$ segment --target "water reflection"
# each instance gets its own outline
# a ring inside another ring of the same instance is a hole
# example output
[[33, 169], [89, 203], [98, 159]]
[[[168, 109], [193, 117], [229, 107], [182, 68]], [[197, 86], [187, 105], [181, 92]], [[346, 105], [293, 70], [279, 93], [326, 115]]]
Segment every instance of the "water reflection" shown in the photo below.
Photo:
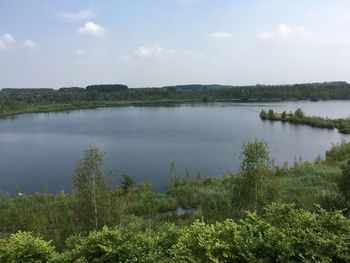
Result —
[[350, 112], [350, 102], [346, 101], [305, 102], [247, 103], [207, 103], [174, 105], [163, 107], [149, 105], [140, 107], [133, 106], [48, 113], [24, 114], [0, 120], [0, 190], [14, 193], [16, 186], [20, 186], [23, 192], [32, 193], [41, 190], [46, 183], [52, 192], [59, 192], [62, 187], [66, 191], [71, 190], [75, 164], [82, 156], [84, 150], [94, 144], [106, 153], [106, 170], [111, 169], [118, 175], [127, 174], [134, 177], [137, 182], [151, 181], [155, 191], [163, 191], [170, 180], [169, 165], [174, 162], [181, 175], [187, 167], [194, 176], [198, 171], [204, 176], [211, 176], [221, 174], [226, 171], [235, 171], [239, 166], [239, 156], [242, 143], [257, 138], [265, 139], [270, 147], [271, 156], [279, 163], [290, 162], [302, 155], [302, 159], [312, 160], [329, 149], [330, 145], [350, 137], [333, 130], [327, 130], [278, 122], [261, 121], [258, 115], [261, 110], [271, 108], [277, 111], [293, 111], [300, 107], [309, 115], [327, 116], [332, 118], [347, 117]]

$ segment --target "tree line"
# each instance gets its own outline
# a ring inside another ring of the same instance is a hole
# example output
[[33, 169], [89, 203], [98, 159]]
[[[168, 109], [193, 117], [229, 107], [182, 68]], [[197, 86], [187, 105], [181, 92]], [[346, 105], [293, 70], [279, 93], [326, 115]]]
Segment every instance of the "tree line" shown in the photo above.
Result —
[[61, 88], [57, 90], [51, 89], [13, 89], [3, 88], [0, 92], [0, 115], [9, 115], [24, 112], [41, 112], [57, 110], [66, 110], [93, 107], [114, 106], [133, 103], [141, 103], [199, 101], [204, 102], [234, 100], [240, 101], [273, 100], [311, 100], [350, 99], [350, 85], [345, 82], [329, 82], [325, 83], [319, 83], [269, 86], [267, 85], [243, 86], [205, 85], [194, 85], [168, 86], [160, 88], [130, 88], [125, 85], [116, 84], [91, 85], [84, 88], [80, 87]]

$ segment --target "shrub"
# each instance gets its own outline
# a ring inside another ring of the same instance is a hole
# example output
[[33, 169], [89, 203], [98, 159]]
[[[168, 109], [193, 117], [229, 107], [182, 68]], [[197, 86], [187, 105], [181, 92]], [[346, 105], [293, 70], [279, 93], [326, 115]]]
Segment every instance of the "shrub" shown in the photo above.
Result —
[[266, 209], [263, 217], [259, 217], [254, 213], [249, 213], [240, 221], [227, 220], [221, 223], [207, 224], [202, 221], [196, 221], [190, 226], [183, 229], [177, 243], [171, 249], [172, 256], [175, 262], [350, 262], [350, 222], [339, 212], [327, 212], [317, 207], [314, 213], [298, 209], [294, 205], [278, 204], [272, 204]]
[[129, 228], [127, 229], [117, 227], [113, 228], [104, 227], [101, 231], [96, 231], [90, 232], [88, 236], [84, 237], [74, 237], [68, 240], [68, 249], [65, 253], [65, 259], [69, 262], [150, 262], [162, 262], [163, 251], [158, 246], [159, 237], [149, 231], [142, 232], [138, 229]]
[[23, 232], [19, 231], [18, 233], [12, 234], [7, 238], [0, 240], [0, 262], [13, 263], [17, 263], [24, 262], [22, 263], [41, 262], [55, 262], [57, 255], [55, 249], [51, 246], [50, 242], [47, 242], [40, 237], [35, 236], [30, 232]]

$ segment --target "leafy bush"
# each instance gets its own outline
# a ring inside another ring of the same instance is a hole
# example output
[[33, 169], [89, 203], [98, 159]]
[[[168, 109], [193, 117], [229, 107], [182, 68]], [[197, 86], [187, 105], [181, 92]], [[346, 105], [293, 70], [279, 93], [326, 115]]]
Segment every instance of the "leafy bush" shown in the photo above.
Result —
[[350, 157], [350, 142], [343, 141], [337, 144], [334, 144], [330, 150], [326, 152], [326, 162], [329, 163], [341, 162]]
[[348, 262], [350, 258], [350, 222], [339, 212], [328, 212], [318, 208], [317, 212], [313, 213], [298, 209], [294, 205], [274, 204], [266, 208], [264, 217], [260, 217], [255, 214], [249, 213], [240, 221], [227, 220], [221, 223], [207, 224], [201, 221], [197, 221], [190, 226], [183, 229], [177, 243], [172, 247], [171, 252], [175, 262]]
[[143, 232], [138, 229], [128, 228], [129, 229], [115, 227], [113, 228], [104, 227], [101, 231], [95, 231], [91, 232], [85, 237], [77, 236], [68, 240], [68, 249], [62, 258], [68, 262], [162, 262], [163, 252], [159, 246], [159, 236], [148, 231]]
[[304, 112], [299, 108], [293, 113], [291, 112], [287, 115], [285, 111], [281, 113], [276, 113], [271, 109], [267, 112], [262, 110], [259, 117], [263, 120], [280, 121], [285, 122], [289, 122], [295, 124], [301, 124], [308, 125], [312, 127], [331, 129], [337, 128], [340, 133], [346, 134], [350, 134], [350, 119], [332, 119], [313, 116], [306, 116]]
[[42, 238], [35, 236], [30, 232], [23, 232], [19, 231], [18, 233], [12, 234], [7, 238], [0, 240], [0, 262], [13, 263], [17, 263], [24, 262], [22, 263], [47, 262], [55, 262], [56, 260], [57, 254], [53, 246], [51, 246], [50, 242], [45, 242]]

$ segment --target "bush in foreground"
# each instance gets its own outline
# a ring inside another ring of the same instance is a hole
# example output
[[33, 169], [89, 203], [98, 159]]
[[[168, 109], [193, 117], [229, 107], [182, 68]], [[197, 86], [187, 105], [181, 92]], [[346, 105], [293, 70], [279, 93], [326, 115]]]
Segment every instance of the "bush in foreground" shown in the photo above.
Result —
[[230, 219], [212, 224], [206, 223], [202, 220], [198, 220], [188, 226], [182, 227], [168, 225], [156, 231], [144, 230], [138, 226], [106, 228], [99, 231], [93, 231], [85, 236], [81, 235], [71, 237], [67, 241], [67, 249], [59, 255], [49, 243], [28, 232], [19, 232], [4, 239], [0, 240], [0, 262], [350, 262], [350, 221], [339, 212], [328, 212], [315, 205], [314, 212], [307, 211], [297, 208], [292, 204], [283, 204], [275, 203], [265, 208], [261, 217], [255, 213], [247, 212], [241, 220], [235, 221]]
[[21, 232], [21, 231], [14, 234], [11, 234], [8, 238], [0, 239], [0, 263], [20, 263], [49, 262], [56, 262], [57, 254], [53, 246], [51, 246], [50, 242], [47, 242], [40, 237], [35, 236], [30, 232]]
[[266, 209], [263, 218], [249, 212], [245, 218], [237, 222], [230, 220], [208, 225], [201, 221], [197, 221], [190, 226], [183, 229], [177, 242], [171, 249], [174, 262], [350, 262], [350, 221], [339, 212], [330, 212], [317, 208], [317, 212], [309, 212], [297, 209], [293, 205], [273, 204]]

